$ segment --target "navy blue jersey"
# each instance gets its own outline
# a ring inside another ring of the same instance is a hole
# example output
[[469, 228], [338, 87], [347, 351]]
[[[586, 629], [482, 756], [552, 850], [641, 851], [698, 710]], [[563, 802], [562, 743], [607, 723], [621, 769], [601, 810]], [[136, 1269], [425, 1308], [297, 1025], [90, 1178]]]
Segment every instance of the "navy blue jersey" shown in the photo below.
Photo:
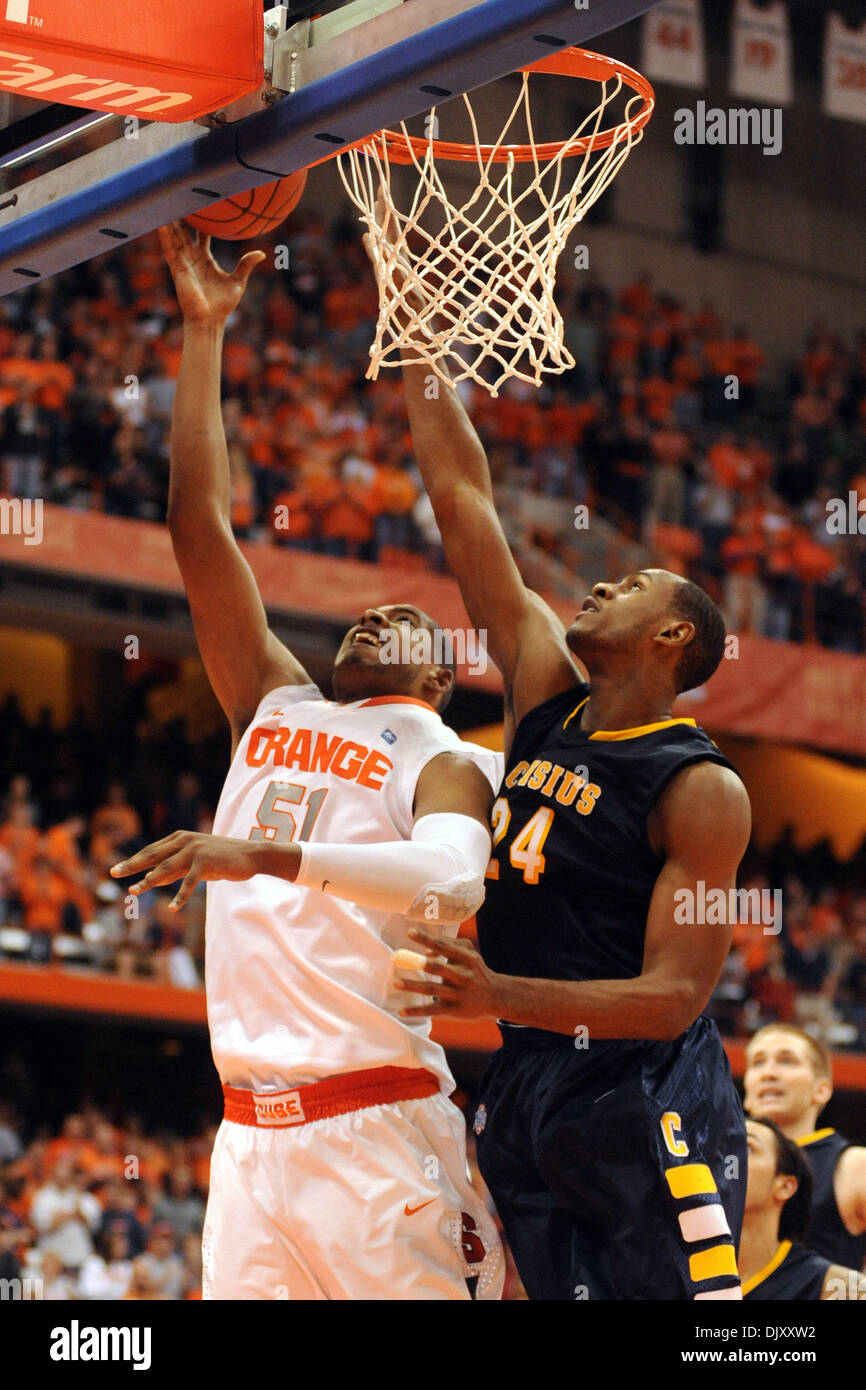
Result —
[[866, 1259], [866, 1234], [852, 1235], [844, 1225], [837, 1206], [834, 1188], [835, 1171], [842, 1153], [851, 1146], [848, 1140], [831, 1128], [825, 1128], [798, 1141], [808, 1161], [813, 1181], [811, 1219], [808, 1237], [811, 1246], [833, 1263], [859, 1271], [863, 1270]]
[[519, 724], [492, 819], [494, 842], [485, 903], [478, 913], [478, 941], [484, 959], [496, 972], [527, 977], [576, 980], [637, 977], [641, 972], [647, 916], [652, 892], [663, 862], [650, 845], [646, 820], [669, 780], [690, 764], [707, 761], [731, 766], [707, 734], [690, 719], [674, 719], [630, 730], [586, 733], [579, 726], [580, 712], [589, 695], [589, 686], [582, 683], [534, 708]]
[[[675, 1040], [583, 1039], [502, 1021], [504, 1044], [485, 1073], [475, 1125], [481, 1169], [497, 1207], [530, 1298], [691, 1299], [738, 1289], [736, 1253], [746, 1186], [728, 1175], [746, 1169], [745, 1131], [741, 1106], [715, 1025], [701, 1016]], [[582, 683], [532, 709], [519, 725], [492, 815], [493, 848], [485, 902], [478, 914], [479, 946], [488, 965], [504, 974], [558, 980], [633, 979], [641, 974], [650, 899], [664, 862], [648, 841], [647, 819], [669, 780], [690, 764], [708, 761], [731, 766], [692, 719], [671, 720], [627, 730], [587, 733], [578, 724], [590, 687]]]
[[785, 1241], [779, 1246], [773, 1258], [764, 1269], [743, 1284], [743, 1300], [820, 1301], [827, 1273], [832, 1262], [804, 1246]]

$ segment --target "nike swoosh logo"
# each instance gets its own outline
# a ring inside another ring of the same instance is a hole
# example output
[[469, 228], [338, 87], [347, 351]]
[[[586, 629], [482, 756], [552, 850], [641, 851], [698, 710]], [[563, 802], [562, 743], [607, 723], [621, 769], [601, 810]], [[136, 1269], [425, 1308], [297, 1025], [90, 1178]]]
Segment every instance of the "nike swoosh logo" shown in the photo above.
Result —
[[436, 1200], [435, 1198], [424, 1202], [419, 1205], [411, 1208], [408, 1203], [404, 1207], [404, 1214], [407, 1216], [411, 1216]]

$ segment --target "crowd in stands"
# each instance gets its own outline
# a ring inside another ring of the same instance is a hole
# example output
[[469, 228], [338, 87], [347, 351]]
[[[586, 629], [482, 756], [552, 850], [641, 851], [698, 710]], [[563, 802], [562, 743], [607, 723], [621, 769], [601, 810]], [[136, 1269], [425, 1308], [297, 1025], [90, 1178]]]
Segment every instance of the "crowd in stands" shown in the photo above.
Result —
[[866, 891], [864, 873], [832, 864], [830, 855], [798, 856], [779, 847], [773, 866], [749, 867], [748, 861], [738, 880], [742, 889], [762, 892], [762, 901], [769, 909], [760, 920], [744, 920], [734, 927], [733, 943], [709, 1009], [724, 1034], [747, 1037], [765, 1023], [778, 1021], [799, 1024], [834, 1050], [866, 1051]]
[[[208, 1192], [210, 1162], [217, 1126], [205, 1120], [192, 1136], [184, 1138], [166, 1128], [153, 1129], [136, 1116], [126, 1116], [118, 1123], [97, 1105], [89, 1102], [54, 1126], [30, 1119], [0, 1081], [0, 1279], [5, 1298], [48, 1301], [193, 1300], [202, 1298], [202, 1231]], [[526, 1298], [507, 1246], [505, 1300]], [[471, 1132], [467, 1143], [472, 1179], [493, 1213], [493, 1206], [479, 1173]], [[452, 1097], [468, 1114], [470, 1098], [459, 1090]], [[277, 1287], [274, 1298], [287, 1296]]]
[[127, 892], [134, 879], [116, 880], [109, 875], [110, 867], [152, 840], [177, 830], [211, 830], [215, 793], [211, 779], [206, 799], [195, 759], [208, 764], [207, 744], [179, 755], [176, 731], [164, 733], [162, 744], [137, 745], [134, 719], [128, 728], [129, 758], [121, 759], [136, 785], [134, 798], [92, 730], [79, 721], [61, 734], [46, 715], [37, 726], [28, 726], [11, 696], [0, 711], [2, 766], [27, 769], [14, 774], [0, 793], [0, 953], [8, 957], [109, 971], [123, 978], [147, 977], [188, 989], [201, 986], [204, 943], [204, 889], [202, 885], [179, 912], [169, 910], [170, 892], [156, 889], [134, 899]]
[[[573, 563], [578, 540], [567, 519], [578, 504], [651, 549], [656, 559], [705, 583], [724, 606], [729, 629], [863, 652], [866, 551], [856, 534], [836, 534], [828, 523], [828, 502], [850, 495], [866, 504], [866, 330], [849, 343], [820, 323], [793, 355], [785, 382], [770, 378], [761, 349], [744, 326], [726, 324], [709, 302], [692, 309], [641, 274], [614, 294], [587, 277], [560, 287], [559, 298], [575, 368], [538, 389], [512, 381], [495, 400], [478, 387], [462, 392], [489, 454], [496, 487], [564, 502], [566, 523], [552, 534], [523, 528], [521, 541]], [[232, 520], [238, 536], [341, 556], [441, 565], [440, 539], [414, 463], [399, 373], [385, 370], [375, 383], [363, 380], [378, 303], [356, 223], [345, 218], [326, 225], [317, 212], [303, 210], [282, 231], [290, 254], [266, 259], [228, 328], [223, 372], [224, 412], [231, 472]], [[120, 516], [162, 520], [166, 507], [169, 421], [183, 334], [174, 293], [155, 237], [145, 237], [101, 260], [17, 292], [0, 303], [0, 445], [7, 491]]]
[[[109, 867], [151, 840], [178, 829], [210, 830], [227, 752], [217, 736], [197, 744], [185, 742], [178, 729], [167, 729], [142, 740], [133, 717], [121, 718], [118, 739], [102, 740], [81, 718], [60, 732], [45, 715], [38, 726], [28, 725], [11, 696], [0, 709], [0, 766], [18, 769], [0, 789], [0, 959], [20, 958], [112, 973], [123, 978], [145, 977], [197, 989], [203, 977], [205, 896], [202, 885], [179, 914], [169, 911], [170, 890], [157, 888], [137, 900], [126, 895], [132, 880], [118, 881], [108, 876]], [[854, 859], [841, 865], [824, 845], [805, 855], [783, 840], [770, 855], [749, 851], [739, 878], [740, 888], [764, 891], [761, 913], [745, 912], [711, 1007], [724, 1031], [744, 1036], [766, 1021], [781, 1019], [809, 1026], [832, 1047], [866, 1051], [866, 839]]]
[[192, 1138], [146, 1132], [139, 1119], [129, 1118], [118, 1126], [93, 1105], [66, 1116], [57, 1134], [44, 1124], [33, 1132], [12, 1102], [0, 1101], [0, 1280], [20, 1281], [9, 1295], [48, 1301], [177, 1300], [201, 1298], [201, 1238], [215, 1126], [208, 1126]]

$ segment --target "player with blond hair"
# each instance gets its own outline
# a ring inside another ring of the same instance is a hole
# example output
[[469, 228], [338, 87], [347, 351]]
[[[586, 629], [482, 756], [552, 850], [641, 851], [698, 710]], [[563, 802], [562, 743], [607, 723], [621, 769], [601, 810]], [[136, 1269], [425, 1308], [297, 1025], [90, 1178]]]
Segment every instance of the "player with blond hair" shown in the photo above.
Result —
[[828, 1259], [847, 1267], [862, 1270], [866, 1259], [866, 1147], [857, 1146], [831, 1127], [817, 1128], [818, 1118], [833, 1094], [831, 1058], [826, 1048], [805, 1030], [792, 1024], [772, 1023], [758, 1030], [747, 1045], [745, 1078], [745, 1108], [751, 1116], [773, 1120], [787, 1137], [795, 1141], [807, 1157], [814, 1183], [809, 1244]]

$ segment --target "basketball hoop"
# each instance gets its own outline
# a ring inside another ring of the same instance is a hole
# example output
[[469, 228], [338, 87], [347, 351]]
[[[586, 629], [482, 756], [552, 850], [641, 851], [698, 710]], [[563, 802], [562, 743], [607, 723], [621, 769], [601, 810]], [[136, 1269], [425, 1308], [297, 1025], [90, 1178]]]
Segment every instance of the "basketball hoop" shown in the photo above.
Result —
[[[574, 47], [521, 69], [521, 89], [495, 144], [481, 144], [470, 96], [463, 96], [475, 142], [458, 143], [435, 139], [435, 106], [427, 120], [427, 137], [411, 136], [403, 122], [398, 130], [384, 130], [339, 155], [338, 166], [346, 191], [367, 224], [380, 293], [380, 309], [367, 377], [375, 380], [381, 367], [412, 363], [427, 365], [450, 386], [469, 378], [495, 395], [510, 376], [538, 386], [544, 372], [561, 373], [576, 365], [564, 342], [564, 323], [553, 297], [557, 262], [574, 227], [618, 173], [652, 114], [655, 97], [650, 83], [637, 71], [614, 59]], [[534, 142], [529, 79], [537, 74], [569, 76], [601, 83], [601, 101], [566, 141]], [[476, 164], [478, 184], [459, 207], [445, 189], [440, 163]], [[414, 166], [419, 178], [406, 212], [398, 208], [391, 165]], [[624, 87], [632, 91], [620, 121], [603, 129], [602, 120]], [[510, 145], [505, 140], [522, 112], [530, 142]], [[529, 182], [519, 187], [514, 178], [516, 165], [531, 165]], [[565, 158], [581, 160], [576, 175], [570, 180], [564, 169]], [[421, 220], [433, 211], [442, 225], [431, 231]]]

